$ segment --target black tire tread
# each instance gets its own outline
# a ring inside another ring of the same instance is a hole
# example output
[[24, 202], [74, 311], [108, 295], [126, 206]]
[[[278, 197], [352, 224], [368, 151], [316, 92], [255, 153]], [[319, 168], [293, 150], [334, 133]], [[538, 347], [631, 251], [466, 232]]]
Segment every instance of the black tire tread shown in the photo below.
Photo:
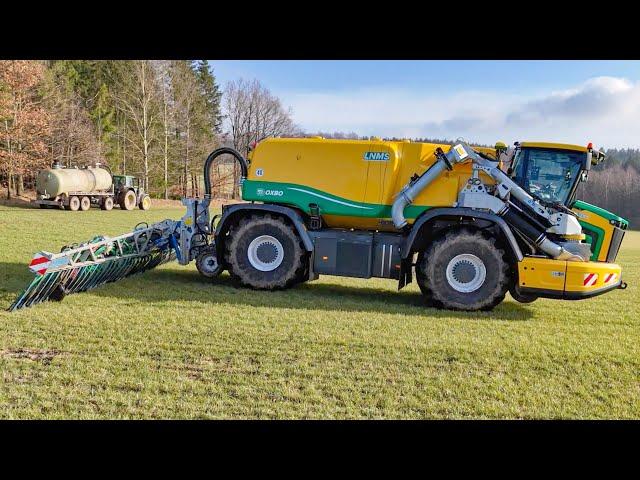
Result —
[[[306, 254], [303, 244], [295, 228], [279, 216], [273, 216], [269, 214], [253, 214], [244, 217], [230, 228], [225, 244], [225, 259], [231, 279], [238, 285], [258, 290], [275, 290], [286, 289], [300, 282], [304, 275]], [[239, 244], [248, 231], [248, 230], [258, 225], [271, 226], [276, 228], [292, 241], [294, 247], [292, 268], [283, 274], [280, 279], [273, 281], [262, 280], [254, 278], [240, 265], [238, 255], [244, 255], [246, 252], [240, 252]]]
[[[420, 254], [416, 268], [416, 279], [428, 305], [438, 308], [443, 308], [455, 310], [477, 311], [475, 310], [489, 311], [503, 301], [510, 284], [510, 270], [506, 253], [496, 242], [495, 238], [477, 231], [462, 228], [450, 231], [441, 238], [431, 243], [424, 252]], [[454, 245], [462, 242], [471, 242], [475, 245], [483, 245], [495, 252], [497, 261], [499, 265], [498, 272], [498, 282], [493, 292], [488, 297], [466, 305], [451, 299], [447, 294], [447, 290], [441, 285], [434, 281], [427, 281], [434, 276], [429, 266], [434, 266], [437, 258], [443, 254]]]

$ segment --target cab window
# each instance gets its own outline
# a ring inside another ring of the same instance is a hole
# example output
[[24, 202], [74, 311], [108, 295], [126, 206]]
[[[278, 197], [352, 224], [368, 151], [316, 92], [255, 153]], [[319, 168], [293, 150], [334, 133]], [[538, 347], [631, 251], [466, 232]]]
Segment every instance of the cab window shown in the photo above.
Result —
[[576, 183], [579, 179], [580, 172], [585, 159], [586, 153], [573, 151], [537, 148], [523, 148], [515, 155], [513, 175], [514, 181], [531, 194], [545, 201], [550, 202], [566, 204], [574, 189]]

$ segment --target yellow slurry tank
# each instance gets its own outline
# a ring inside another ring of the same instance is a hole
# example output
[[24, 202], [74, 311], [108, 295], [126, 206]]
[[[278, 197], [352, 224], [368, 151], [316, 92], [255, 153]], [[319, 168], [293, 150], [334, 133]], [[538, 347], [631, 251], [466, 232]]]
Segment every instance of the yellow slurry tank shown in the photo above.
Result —
[[[420, 175], [436, 162], [435, 150], [440, 147], [445, 152], [451, 149], [449, 145], [403, 141], [270, 138], [260, 142], [250, 156], [251, 164], [247, 179], [243, 185], [243, 199], [248, 200], [284, 203], [296, 206], [309, 213], [309, 204], [317, 204], [328, 227], [359, 228], [374, 228], [382, 230], [395, 230], [390, 222], [392, 205], [398, 193], [414, 174]], [[430, 207], [454, 205], [459, 193], [471, 175], [471, 163], [456, 165], [452, 171], [445, 172], [440, 179], [424, 189], [404, 211], [408, 222], [413, 223], [417, 217]], [[478, 151], [495, 156], [495, 149], [476, 147]], [[493, 183], [487, 176], [484, 182]]]
[[108, 170], [98, 167], [90, 167], [86, 168], [51, 168], [40, 171], [36, 180], [36, 188], [38, 195], [42, 195], [43, 197], [53, 199], [63, 194], [67, 195], [71, 192], [103, 192], [109, 190], [112, 185], [112, 177]]

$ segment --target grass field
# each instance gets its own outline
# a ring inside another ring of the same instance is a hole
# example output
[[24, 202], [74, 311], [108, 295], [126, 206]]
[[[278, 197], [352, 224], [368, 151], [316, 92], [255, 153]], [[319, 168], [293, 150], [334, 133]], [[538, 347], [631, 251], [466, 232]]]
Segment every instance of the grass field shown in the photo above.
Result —
[[[543, 300], [525, 306], [509, 298], [491, 313], [458, 313], [424, 308], [415, 283], [398, 293], [395, 281], [345, 279], [327, 276], [289, 291], [271, 293], [232, 288], [227, 273], [213, 283], [199, 276], [194, 266], [166, 265], [148, 273], [70, 297], [59, 303], [46, 303], [14, 313], [0, 311], [0, 418], [640, 418], [640, 232], [629, 232], [619, 257], [629, 289], [578, 302]], [[181, 217], [182, 210], [65, 212], [0, 206], [0, 309], [4, 310], [32, 278], [26, 266], [37, 250], [59, 251], [62, 245], [99, 235], [128, 232], [137, 222]]]

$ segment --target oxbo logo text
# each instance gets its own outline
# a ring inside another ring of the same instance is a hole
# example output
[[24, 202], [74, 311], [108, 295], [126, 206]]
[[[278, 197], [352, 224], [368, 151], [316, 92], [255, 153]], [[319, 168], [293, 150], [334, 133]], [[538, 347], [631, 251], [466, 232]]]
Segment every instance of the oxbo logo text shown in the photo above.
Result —
[[368, 151], [370, 152], [365, 152], [364, 156], [364, 160], [371, 161], [388, 161], [389, 159], [389, 153], [385, 152], [376, 152]]
[[264, 190], [266, 189], [258, 188], [256, 192], [258, 196], [279, 196], [277, 197], [283, 196], [284, 192], [281, 190], [269, 190], [271, 189]]

